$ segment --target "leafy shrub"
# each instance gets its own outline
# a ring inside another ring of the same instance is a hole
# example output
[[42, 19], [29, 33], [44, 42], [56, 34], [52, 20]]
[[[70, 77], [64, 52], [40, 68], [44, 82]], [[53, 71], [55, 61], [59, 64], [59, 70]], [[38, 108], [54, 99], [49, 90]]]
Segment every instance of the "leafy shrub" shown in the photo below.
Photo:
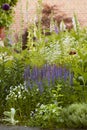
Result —
[[1, 103], [0, 107], [1, 105], [0, 109], [0, 113], [4, 112], [3, 111], [3, 104], [5, 107], [6, 102], [5, 99], [6, 97], [9, 93], [10, 86], [13, 86], [18, 85], [18, 84], [23, 82], [23, 76], [24, 68], [23, 70], [24, 66], [22, 61], [19, 57], [19, 60], [18, 57], [13, 56], [12, 51], [11, 53], [12, 49], [4, 48], [1, 49], [0, 47], [1, 52], [0, 53], [0, 75], [1, 73], [0, 80], [0, 105]]
[[[36, 107], [37, 109], [37, 104], [41, 105], [42, 104], [46, 105], [47, 104], [54, 103], [58, 105], [60, 105], [64, 102], [61, 101], [61, 98], [63, 95], [60, 94], [61, 87], [59, 84], [58, 86], [53, 88], [54, 89], [48, 88], [50, 87], [44, 88], [44, 90], [42, 94], [39, 89], [40, 88], [34, 87], [33, 86], [32, 90], [28, 88], [28, 90], [26, 84], [18, 84], [20, 85], [13, 87], [15, 86], [11, 86], [10, 89], [10, 91], [8, 95], [6, 97], [6, 110], [11, 109], [9, 108], [14, 107], [17, 111], [17, 115], [16, 115], [18, 120], [20, 120], [20, 122], [24, 123], [28, 120], [30, 116], [31, 111], [35, 111]], [[21, 120], [26, 120], [24, 122]], [[59, 99], [60, 97], [60, 100], [57, 99]], [[20, 119], [19, 117], [20, 114]]]
[[73, 104], [67, 107], [62, 109], [61, 118], [62, 118], [62, 122], [61, 126], [71, 128], [87, 128], [87, 104], [83, 103], [82, 104], [80, 103], [75, 103], [77, 104]]
[[43, 105], [43, 104], [39, 107], [41, 108], [36, 109], [34, 114], [33, 110], [31, 113], [31, 117], [30, 124], [32, 126], [37, 126], [45, 128], [55, 128], [57, 124], [57, 123], [59, 120], [60, 115], [61, 107], [59, 107], [55, 104], [51, 104]]

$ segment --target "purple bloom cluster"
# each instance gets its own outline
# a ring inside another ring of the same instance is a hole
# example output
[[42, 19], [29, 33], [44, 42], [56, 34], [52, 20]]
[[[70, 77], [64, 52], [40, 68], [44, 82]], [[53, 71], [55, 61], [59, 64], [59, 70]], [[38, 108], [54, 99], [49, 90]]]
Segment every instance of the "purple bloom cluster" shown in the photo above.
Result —
[[8, 11], [10, 9], [10, 5], [8, 3], [4, 3], [2, 6], [2, 9], [6, 11]]
[[29, 65], [26, 69], [25, 67], [24, 76], [24, 80], [26, 81], [28, 88], [29, 86], [31, 90], [33, 88], [31, 87], [37, 86], [39, 88], [40, 92], [43, 92], [45, 86], [55, 86], [55, 83], [59, 81], [63, 81], [65, 83], [66, 81], [70, 81], [73, 82], [73, 77], [71, 73], [70, 75], [70, 72], [66, 67], [58, 66], [54, 64], [55, 65], [48, 65], [46, 64], [40, 68], [36, 67], [33, 67], [33, 69], [30, 69]]

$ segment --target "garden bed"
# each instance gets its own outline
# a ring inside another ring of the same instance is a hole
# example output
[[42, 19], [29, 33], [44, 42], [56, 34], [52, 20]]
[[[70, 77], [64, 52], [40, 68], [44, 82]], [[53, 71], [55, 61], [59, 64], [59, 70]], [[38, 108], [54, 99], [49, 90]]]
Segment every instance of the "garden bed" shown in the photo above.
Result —
[[[24, 130], [32, 129], [39, 130], [73, 130], [77, 129], [81, 130], [83, 128], [87, 128], [87, 50], [87, 29], [81, 29], [77, 20], [76, 14], [73, 17], [73, 29], [69, 31], [67, 29], [64, 22], [62, 20], [59, 27], [55, 22], [54, 24], [55, 28], [51, 31], [50, 29], [45, 31], [51, 32], [49, 36], [42, 33], [43, 29], [35, 24], [30, 27], [28, 31], [29, 32], [28, 37], [27, 43], [24, 45], [27, 45], [27, 48], [23, 50], [20, 38], [18, 44], [5, 46], [0, 48], [0, 107], [0, 121], [1, 125], [0, 129], [3, 130]], [[25, 42], [26, 38], [23, 37]], [[8, 44], [8, 39], [7, 42]]]

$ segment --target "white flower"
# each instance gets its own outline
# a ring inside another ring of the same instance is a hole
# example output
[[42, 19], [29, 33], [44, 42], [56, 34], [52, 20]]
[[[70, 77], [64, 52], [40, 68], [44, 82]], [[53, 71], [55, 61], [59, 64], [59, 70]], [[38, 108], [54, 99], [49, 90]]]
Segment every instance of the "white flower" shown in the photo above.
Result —
[[18, 94], [20, 95], [21, 93], [19, 90]]
[[40, 106], [40, 102], [39, 104], [38, 102], [37, 107]]
[[36, 112], [39, 110], [35, 109], [35, 113]]
[[17, 88], [20, 88], [20, 85], [18, 85]]
[[38, 92], [39, 90], [37, 87], [36, 91]]
[[54, 109], [52, 111], [54, 114], [56, 110]]
[[17, 95], [15, 95], [15, 98], [17, 98]]
[[7, 101], [9, 98], [7, 94], [6, 99]]
[[42, 104], [40, 107], [41, 108], [42, 108], [46, 107]]
[[22, 98], [25, 99], [26, 99], [26, 97]]

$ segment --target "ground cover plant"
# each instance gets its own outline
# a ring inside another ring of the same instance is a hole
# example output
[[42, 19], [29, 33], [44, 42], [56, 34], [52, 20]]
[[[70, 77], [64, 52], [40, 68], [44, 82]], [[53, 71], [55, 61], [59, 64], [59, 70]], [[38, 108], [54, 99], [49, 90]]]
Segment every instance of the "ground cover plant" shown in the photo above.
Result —
[[[53, 128], [60, 128], [64, 127], [75, 128], [87, 128], [86, 122], [87, 114], [87, 93], [86, 95], [87, 87], [87, 51], [86, 53], [87, 47], [87, 28], [82, 29], [79, 25], [75, 14], [73, 20], [73, 27], [70, 31], [66, 29], [63, 20], [60, 27], [54, 21], [54, 25], [51, 31], [51, 35], [47, 35], [41, 31], [41, 23], [37, 27], [35, 23], [28, 29], [27, 45], [25, 50], [22, 50], [22, 45], [18, 50], [17, 44], [9, 46], [4, 47], [0, 47], [0, 105], [0, 122], [3, 123], [8, 124], [8, 123], [13, 125], [17, 123], [17, 125], [25, 125], [34, 127]], [[46, 31], [50, 32], [50, 29]]]
[[83, 103], [75, 103], [71, 105], [66, 108], [63, 108], [62, 112], [64, 112], [60, 114], [63, 116], [62, 120], [63, 118], [62, 122], [62, 125], [64, 125], [64, 127], [73, 128], [87, 128], [86, 117], [87, 119], [87, 109], [86, 108], [87, 104]]

